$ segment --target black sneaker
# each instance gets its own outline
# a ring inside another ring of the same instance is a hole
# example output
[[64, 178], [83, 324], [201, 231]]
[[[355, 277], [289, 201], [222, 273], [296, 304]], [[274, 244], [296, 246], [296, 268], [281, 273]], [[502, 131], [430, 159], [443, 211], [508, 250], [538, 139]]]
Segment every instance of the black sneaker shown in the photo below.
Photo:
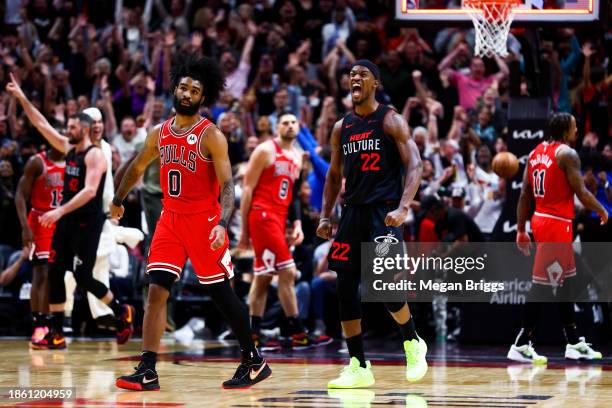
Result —
[[141, 362], [138, 367], [134, 367], [136, 371], [133, 374], [119, 377], [116, 381], [116, 386], [119, 388], [138, 391], [156, 391], [160, 390], [158, 375], [155, 370], [146, 368]]
[[249, 388], [259, 382], [263, 381], [271, 375], [272, 371], [269, 367], [266, 361], [262, 359], [259, 363], [256, 363], [251, 361], [241, 362], [234, 375], [230, 380], [223, 382], [223, 388], [228, 389], [244, 389]]

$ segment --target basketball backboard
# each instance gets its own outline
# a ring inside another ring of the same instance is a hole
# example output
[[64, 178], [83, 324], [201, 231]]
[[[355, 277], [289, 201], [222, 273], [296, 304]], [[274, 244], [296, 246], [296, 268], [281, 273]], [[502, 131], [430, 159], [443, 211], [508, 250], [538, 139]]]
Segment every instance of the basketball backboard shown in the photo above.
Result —
[[[586, 24], [598, 22], [601, 17], [602, 5], [606, 5], [607, 0], [522, 0], [522, 5], [515, 10], [514, 25], [538, 25], [553, 24], [558, 25], [563, 24], [567, 25]], [[456, 24], [471, 23], [470, 19], [466, 12], [461, 8], [461, 0], [396, 0], [396, 18], [400, 21], [414, 24], [431, 22]]]

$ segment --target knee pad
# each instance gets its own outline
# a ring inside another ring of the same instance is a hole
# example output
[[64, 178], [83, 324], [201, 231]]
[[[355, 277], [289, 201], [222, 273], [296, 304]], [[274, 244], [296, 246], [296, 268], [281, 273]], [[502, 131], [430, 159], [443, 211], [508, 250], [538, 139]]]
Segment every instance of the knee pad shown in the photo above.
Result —
[[177, 276], [174, 274], [166, 271], [160, 270], [155, 270], [155, 269], [148, 272], [150, 284], [155, 284], [161, 286], [170, 292], [174, 283], [177, 279]]
[[359, 292], [359, 278], [349, 271], [337, 271], [337, 292], [339, 304], [339, 316], [341, 321], [361, 319], [362, 315], [361, 306], [361, 302]]
[[388, 311], [392, 313], [395, 313], [402, 309], [406, 303], [404, 302], [384, 302], [384, 304]]

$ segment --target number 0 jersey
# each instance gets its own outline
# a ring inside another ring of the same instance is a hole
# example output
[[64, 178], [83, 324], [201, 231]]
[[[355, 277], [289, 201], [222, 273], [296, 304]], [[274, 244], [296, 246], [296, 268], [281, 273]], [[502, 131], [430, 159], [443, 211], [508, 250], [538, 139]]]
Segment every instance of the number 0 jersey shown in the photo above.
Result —
[[44, 151], [35, 155], [40, 158], [43, 164], [43, 169], [41, 175], [34, 181], [31, 192], [31, 208], [39, 212], [45, 212], [50, 210], [59, 206], [61, 202], [64, 183], [65, 162], [54, 162], [49, 159]]
[[174, 121], [174, 117], [164, 121], [161, 128], [159, 140], [160, 162], [160, 183], [163, 193], [163, 208], [173, 212], [191, 214], [220, 209], [219, 200], [219, 186], [212, 160], [203, 156], [200, 152], [200, 147], [204, 140], [204, 131], [213, 123], [203, 117], [188, 130], [178, 133], [170, 128]]
[[574, 215], [574, 193], [570, 186], [565, 173], [558, 165], [555, 157], [557, 150], [564, 144], [557, 142], [541, 142], [530, 154], [528, 164], [528, 174], [531, 181], [535, 203], [535, 209], [536, 213], [559, 217], [569, 220], [573, 219]]
[[385, 134], [383, 124], [385, 116], [393, 109], [380, 103], [377, 110], [364, 117], [359, 116], [352, 112], [344, 117], [341, 130], [341, 146], [343, 157], [343, 172], [346, 179], [345, 190], [345, 203], [352, 206], [357, 205], [380, 203], [399, 202], [403, 191], [402, 178], [404, 168], [394, 139]]

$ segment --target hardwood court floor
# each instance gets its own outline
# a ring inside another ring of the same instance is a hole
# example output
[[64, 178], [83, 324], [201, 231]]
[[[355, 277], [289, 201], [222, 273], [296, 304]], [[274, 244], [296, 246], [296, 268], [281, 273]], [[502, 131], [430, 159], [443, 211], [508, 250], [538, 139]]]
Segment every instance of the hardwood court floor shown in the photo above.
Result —
[[[312, 350], [266, 355], [274, 372], [271, 378], [249, 390], [223, 390], [220, 383], [232, 375], [236, 366], [236, 346], [215, 342], [198, 342], [187, 348], [165, 339], [158, 364], [162, 390], [158, 392], [131, 392], [114, 388], [116, 376], [130, 372], [138, 359], [140, 342], [134, 341], [120, 348], [111, 341], [74, 340], [66, 351], [30, 351], [25, 340], [0, 339], [0, 387], [4, 396], [0, 398], [0, 407], [87, 407], [96, 408], [119, 407], [133, 408], [140, 407], [295, 407], [358, 408], [394, 406], [403, 407], [480, 407], [484, 408], [555, 407], [612, 407], [612, 359], [605, 359], [597, 365], [566, 364], [559, 350], [550, 353], [551, 361], [546, 368], [507, 364], [504, 348], [430, 346], [428, 357], [430, 368], [425, 378], [417, 384], [409, 384], [403, 378], [402, 354], [388, 344], [366, 344], [367, 356], [372, 360], [377, 383], [371, 390], [327, 391], [326, 382], [338, 374], [346, 359], [338, 343]], [[77, 401], [54, 403], [39, 401], [18, 402], [7, 399], [7, 387], [76, 387]]]

